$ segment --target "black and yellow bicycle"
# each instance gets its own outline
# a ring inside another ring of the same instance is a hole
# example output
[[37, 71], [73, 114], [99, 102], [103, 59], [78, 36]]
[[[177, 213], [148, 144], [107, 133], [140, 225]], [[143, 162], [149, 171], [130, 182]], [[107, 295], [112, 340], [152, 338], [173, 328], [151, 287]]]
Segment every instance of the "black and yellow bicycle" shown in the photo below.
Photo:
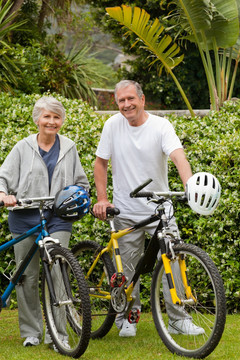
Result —
[[[91, 302], [92, 320], [92, 331], [91, 335], [93, 339], [100, 338], [106, 335], [110, 330], [117, 314], [125, 311], [130, 322], [138, 322], [138, 315], [132, 308], [134, 301], [132, 294], [133, 289], [141, 274], [153, 271], [151, 286], [151, 309], [155, 326], [163, 342], [171, 352], [183, 356], [195, 358], [204, 358], [212, 352], [220, 341], [225, 325], [226, 315], [225, 294], [222, 280], [217, 268], [211, 259], [203, 250], [196, 246], [183, 241], [176, 232], [172, 232], [168, 226], [168, 218], [163, 204], [167, 201], [173, 203], [187, 200], [185, 192], [158, 192], [140, 191], [152, 180], [150, 179], [130, 193], [130, 197], [144, 197], [156, 203], [155, 214], [127, 229], [115, 231], [114, 224], [114, 216], [119, 214], [119, 210], [115, 208], [107, 208], [107, 217], [111, 230], [111, 238], [106, 246], [102, 246], [98, 243], [93, 241], [81, 241], [72, 250], [79, 261], [88, 283]], [[131, 279], [125, 279], [118, 243], [123, 236], [153, 222], [157, 223], [155, 231], [137, 265]], [[194, 324], [204, 330], [202, 334], [194, 335], [173, 334], [169, 325], [169, 320], [166, 309], [162, 279], [167, 276], [169, 289], [173, 303], [180, 307], [189, 314]], [[177, 272], [172, 270], [176, 262], [181, 270]], [[116, 271], [111, 258], [115, 257]]]

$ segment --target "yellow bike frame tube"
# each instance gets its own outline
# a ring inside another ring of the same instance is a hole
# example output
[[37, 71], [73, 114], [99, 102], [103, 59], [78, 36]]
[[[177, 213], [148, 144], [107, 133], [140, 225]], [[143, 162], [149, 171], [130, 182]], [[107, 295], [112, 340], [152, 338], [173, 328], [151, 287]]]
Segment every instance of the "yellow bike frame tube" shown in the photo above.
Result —
[[132, 300], [132, 296], [131, 296], [133, 289], [133, 283], [131, 283], [128, 287], [126, 291], [125, 292], [127, 296], [127, 300], [128, 302]]
[[185, 259], [179, 257], [179, 265], [181, 273], [182, 280], [185, 290], [185, 292], [187, 299], [191, 299], [194, 300], [195, 304], [197, 302], [196, 298], [193, 296], [190, 285], [189, 284], [187, 274], [187, 270], [186, 266]]
[[120, 230], [111, 234], [111, 239], [112, 245], [114, 252], [115, 261], [116, 261], [117, 272], [123, 273], [123, 269], [120, 252], [119, 249], [118, 241], [117, 240], [123, 236], [130, 233], [135, 229], [131, 228], [127, 228], [129, 229]]
[[164, 266], [165, 271], [169, 287], [170, 295], [171, 293], [172, 302], [175, 304], [181, 304], [181, 301], [177, 295], [176, 289], [171, 267], [170, 264], [170, 259], [165, 255], [167, 254], [163, 254], [161, 255]]

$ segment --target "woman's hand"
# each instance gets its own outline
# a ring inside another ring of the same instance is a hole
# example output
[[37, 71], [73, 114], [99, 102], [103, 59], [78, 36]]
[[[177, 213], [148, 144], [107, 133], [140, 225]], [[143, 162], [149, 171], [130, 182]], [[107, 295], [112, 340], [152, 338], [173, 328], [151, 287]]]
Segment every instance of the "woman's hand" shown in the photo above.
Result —
[[7, 195], [4, 193], [0, 193], [0, 202], [2, 201], [4, 202], [4, 206], [7, 207], [12, 207], [16, 205], [17, 203], [17, 201], [14, 195]]

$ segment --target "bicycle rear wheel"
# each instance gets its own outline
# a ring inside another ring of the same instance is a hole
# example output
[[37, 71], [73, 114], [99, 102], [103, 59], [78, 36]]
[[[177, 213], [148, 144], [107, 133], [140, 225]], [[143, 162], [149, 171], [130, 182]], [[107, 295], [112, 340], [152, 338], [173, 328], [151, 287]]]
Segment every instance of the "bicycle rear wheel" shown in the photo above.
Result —
[[108, 253], [102, 254], [92, 272], [88, 275], [87, 274], [97, 255], [102, 248], [100, 245], [93, 241], [83, 241], [80, 242], [72, 248], [72, 252], [77, 259], [85, 275], [88, 285], [90, 296], [92, 320], [92, 326], [91, 337], [94, 339], [104, 337], [110, 330], [114, 322], [117, 313], [112, 308], [110, 296], [110, 281], [111, 277], [115, 271], [112, 261]]
[[[189, 317], [192, 323], [202, 329], [202, 334], [196, 335], [189, 335], [181, 333], [181, 329], [175, 327], [173, 319], [169, 320], [166, 308], [168, 305], [165, 300], [163, 292], [166, 291], [162, 281], [166, 281], [166, 276], [162, 260], [159, 261], [154, 270], [151, 287], [151, 302], [153, 318], [158, 332], [163, 342], [172, 353], [188, 357], [197, 358], [204, 358], [212, 352], [218, 344], [221, 338], [225, 325], [226, 315], [225, 294], [222, 280], [216, 267], [210, 258], [204, 251], [193, 245], [189, 244], [179, 244], [172, 247], [177, 258], [172, 259], [171, 264], [171, 269], [176, 268], [178, 260], [184, 258], [186, 263], [186, 269], [188, 280], [192, 293], [196, 300], [195, 304], [187, 304], [180, 306], [182, 312]], [[179, 271], [173, 271], [173, 275], [178, 297], [182, 300], [187, 299]]]
[[[90, 339], [91, 329], [91, 312], [90, 301], [86, 282], [84, 276], [78, 263], [70, 250], [54, 245], [49, 250], [52, 261], [48, 266], [50, 272], [43, 271], [42, 282], [42, 291], [43, 309], [48, 331], [54, 345], [61, 354], [76, 358], [80, 357], [86, 350]], [[56, 303], [52, 298], [48, 285], [47, 278], [49, 274], [52, 279], [54, 291], [56, 296]]]

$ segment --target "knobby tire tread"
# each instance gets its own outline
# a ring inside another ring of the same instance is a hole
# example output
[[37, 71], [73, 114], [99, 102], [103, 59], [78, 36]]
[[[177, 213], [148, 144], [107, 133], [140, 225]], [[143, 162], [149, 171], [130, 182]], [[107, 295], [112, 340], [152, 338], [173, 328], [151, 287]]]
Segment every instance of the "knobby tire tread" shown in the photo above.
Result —
[[[112, 307], [111, 303], [110, 301], [108, 312], [104, 321], [100, 327], [96, 330], [91, 332], [91, 337], [92, 339], [96, 339], [104, 337], [111, 329], [114, 323], [116, 315], [116, 313]], [[86, 250], [93, 250], [94, 253], [99, 253], [103, 248], [101, 245], [96, 242], [89, 240], [85, 240], [87, 241], [82, 241], [76, 244], [72, 249], [72, 251], [75, 257], [78, 258], [79, 254], [83, 253], [85, 249]], [[105, 266], [106, 272], [107, 270], [108, 279], [111, 279], [112, 275], [115, 273], [115, 269], [112, 261], [110, 257], [109, 253], [105, 252], [101, 257]], [[109, 284], [109, 286], [109, 293], [111, 289]], [[89, 264], [89, 269], [91, 265], [92, 264]]]
[[180, 350], [173, 345], [169, 340], [166, 335], [167, 329], [162, 328], [161, 324], [158, 320], [158, 316], [156, 312], [157, 311], [154, 305], [158, 301], [154, 298], [156, 295], [154, 291], [156, 284], [157, 277], [163, 266], [162, 260], [159, 261], [154, 271], [152, 279], [151, 290], [151, 299], [153, 318], [158, 332], [162, 340], [168, 349], [173, 353], [183, 356], [194, 358], [202, 359], [209, 355], [217, 346], [221, 338], [224, 329], [226, 318], [226, 306], [225, 293], [224, 289], [223, 282], [217, 268], [213, 262], [207, 254], [201, 249], [195, 245], [183, 243], [184, 244], [178, 244], [173, 247], [175, 254], [182, 252], [186, 252], [202, 260], [211, 275], [214, 285], [216, 291], [216, 295], [218, 307], [218, 311], [216, 324], [214, 332], [211, 336], [210, 341], [206, 342], [204, 346], [191, 352], [187, 351]]
[[76, 348], [72, 351], [71, 349], [68, 351], [59, 346], [58, 341], [52, 331], [50, 323], [53, 320], [49, 320], [46, 304], [47, 299], [46, 298], [45, 289], [46, 275], [43, 269], [42, 282], [42, 296], [44, 315], [49, 333], [54, 343], [58, 350], [62, 355], [66, 355], [75, 358], [79, 358], [86, 350], [88, 346], [90, 338], [91, 332], [91, 309], [89, 295], [84, 275], [78, 263], [70, 250], [64, 248], [57, 245], [53, 245], [51, 249], [51, 254], [52, 258], [56, 258], [59, 256], [66, 259], [72, 270], [78, 287], [79, 297], [81, 301], [81, 306], [83, 319], [81, 331], [81, 335], [79, 337], [79, 342]]

